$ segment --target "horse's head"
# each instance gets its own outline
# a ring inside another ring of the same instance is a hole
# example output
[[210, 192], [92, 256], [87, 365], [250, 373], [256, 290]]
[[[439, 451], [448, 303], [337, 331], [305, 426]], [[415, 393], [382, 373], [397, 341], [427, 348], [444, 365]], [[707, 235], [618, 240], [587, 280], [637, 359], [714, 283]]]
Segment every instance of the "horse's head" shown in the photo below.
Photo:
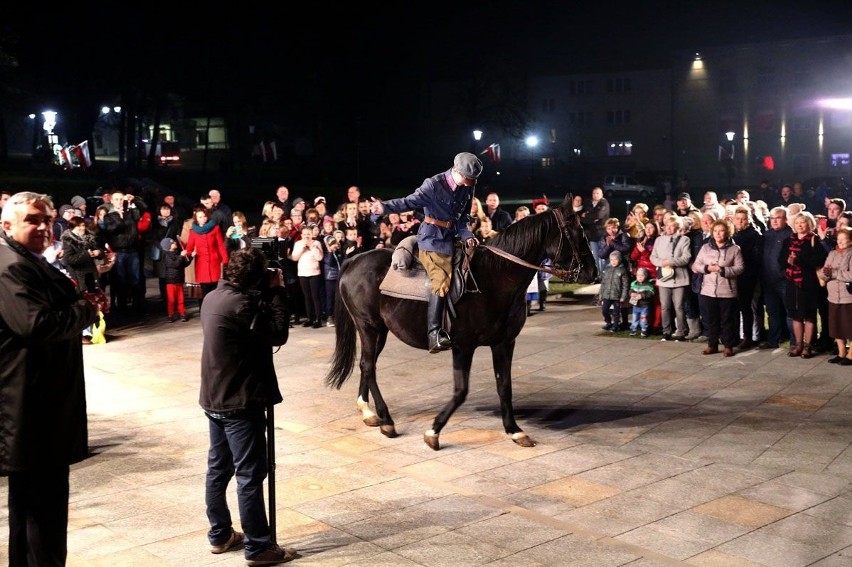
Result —
[[565, 281], [588, 284], [593, 283], [597, 272], [595, 260], [584, 231], [580, 221], [580, 217], [573, 209], [573, 196], [569, 193], [560, 205], [552, 210], [558, 222], [562, 235], [554, 260], [555, 267], [566, 271]]

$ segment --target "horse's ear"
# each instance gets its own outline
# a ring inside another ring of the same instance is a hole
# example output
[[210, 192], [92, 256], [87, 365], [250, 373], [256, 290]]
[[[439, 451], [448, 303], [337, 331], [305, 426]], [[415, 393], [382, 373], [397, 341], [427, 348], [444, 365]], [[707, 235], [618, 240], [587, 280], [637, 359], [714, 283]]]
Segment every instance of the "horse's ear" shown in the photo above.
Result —
[[565, 197], [560, 207], [564, 209], [572, 210], [573, 208], [573, 198], [572, 193], [568, 192]]

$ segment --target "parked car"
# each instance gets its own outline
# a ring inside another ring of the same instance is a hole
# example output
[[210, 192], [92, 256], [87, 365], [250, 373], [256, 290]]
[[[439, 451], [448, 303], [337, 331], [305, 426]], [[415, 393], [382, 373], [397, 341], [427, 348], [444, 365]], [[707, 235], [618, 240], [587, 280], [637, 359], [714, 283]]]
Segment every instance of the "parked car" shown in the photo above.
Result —
[[634, 178], [626, 175], [607, 175], [604, 179], [604, 183], [602, 187], [605, 197], [610, 198], [620, 196], [639, 196], [644, 198], [657, 196], [659, 192], [657, 188], [653, 186], [641, 184]]

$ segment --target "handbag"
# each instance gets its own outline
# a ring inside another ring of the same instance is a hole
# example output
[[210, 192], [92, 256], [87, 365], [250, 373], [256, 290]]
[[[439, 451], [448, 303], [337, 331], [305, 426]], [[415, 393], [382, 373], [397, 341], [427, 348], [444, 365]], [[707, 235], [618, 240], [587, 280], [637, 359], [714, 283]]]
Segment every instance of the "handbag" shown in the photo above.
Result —
[[202, 299], [202, 292], [201, 285], [197, 283], [185, 283], [184, 285], [185, 297], [189, 299]]
[[657, 267], [657, 276], [656, 278], [658, 282], [664, 282], [673, 279], [675, 272], [673, 268], [669, 267]]

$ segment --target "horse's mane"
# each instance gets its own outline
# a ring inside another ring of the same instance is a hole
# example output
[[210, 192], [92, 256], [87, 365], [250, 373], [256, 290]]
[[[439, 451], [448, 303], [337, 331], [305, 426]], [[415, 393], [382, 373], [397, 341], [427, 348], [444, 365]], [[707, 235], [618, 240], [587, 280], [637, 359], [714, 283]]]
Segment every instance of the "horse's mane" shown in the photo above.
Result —
[[[541, 254], [547, 247], [545, 236], [551, 229], [555, 222], [555, 215], [548, 211], [548, 213], [532, 215], [513, 223], [494, 237], [488, 244], [493, 247], [498, 248], [520, 258], [526, 258], [534, 253]], [[485, 254], [483, 260], [489, 265], [493, 262], [501, 262], [495, 254]], [[535, 258], [530, 261], [538, 261], [540, 258]]]

